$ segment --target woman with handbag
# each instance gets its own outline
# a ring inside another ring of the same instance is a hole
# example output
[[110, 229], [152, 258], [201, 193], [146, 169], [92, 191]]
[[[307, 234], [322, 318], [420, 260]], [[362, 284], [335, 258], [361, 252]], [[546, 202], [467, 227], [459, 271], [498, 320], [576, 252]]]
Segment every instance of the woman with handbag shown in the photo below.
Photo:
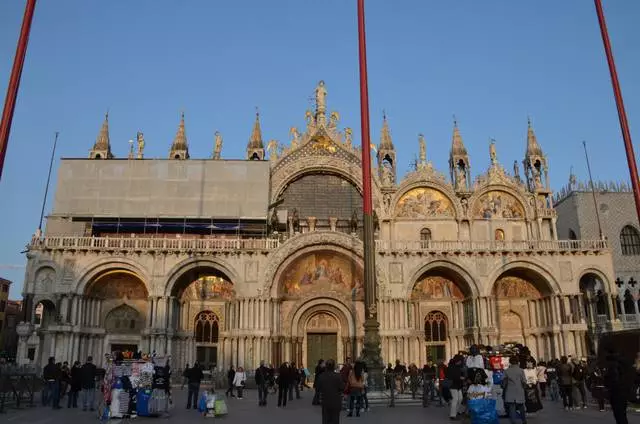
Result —
[[236, 387], [237, 391], [237, 395], [238, 399], [243, 399], [243, 390], [246, 383], [246, 374], [243, 368], [244, 367], [238, 367], [238, 368], [235, 374], [233, 384]]

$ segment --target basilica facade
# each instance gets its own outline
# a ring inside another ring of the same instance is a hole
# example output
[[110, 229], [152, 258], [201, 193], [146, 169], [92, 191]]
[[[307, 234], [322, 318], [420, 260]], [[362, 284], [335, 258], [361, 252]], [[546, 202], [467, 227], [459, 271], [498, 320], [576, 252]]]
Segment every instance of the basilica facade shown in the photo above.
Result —
[[[216, 132], [212, 159], [190, 159], [184, 115], [166, 159], [144, 158], [144, 135], [140, 133], [127, 158], [116, 159], [111, 152], [108, 117], [104, 122], [88, 159], [61, 159], [55, 202], [44, 232], [35, 234], [28, 247], [23, 321], [19, 326], [19, 361], [43, 364], [50, 355], [62, 360], [81, 359], [89, 355], [99, 358], [113, 350], [131, 350], [171, 355], [177, 367], [198, 360], [208, 366], [256, 367], [261, 359], [276, 364], [287, 359], [311, 367], [318, 359], [354, 357], [362, 350], [365, 314], [363, 274], [361, 152], [353, 143], [351, 129], [341, 127], [339, 113], [327, 111], [327, 89], [322, 81], [316, 88], [316, 108], [306, 112], [306, 128], [291, 128], [289, 144], [264, 140], [257, 114], [243, 161], [222, 158], [223, 136]], [[475, 342], [492, 345], [514, 341], [527, 344], [537, 358], [550, 358], [565, 354], [584, 356], [595, 348], [590, 323], [611, 321], [613, 272], [611, 254], [604, 240], [560, 240], [556, 231], [556, 213], [551, 203], [547, 161], [530, 124], [523, 139], [524, 161], [508, 173], [501, 164], [495, 143], [487, 151], [486, 170], [472, 180], [470, 159], [457, 124], [453, 125], [448, 176], [438, 171], [427, 156], [424, 136], [417, 137], [418, 159], [406, 177], [396, 175], [396, 154], [389, 123], [385, 117], [376, 151], [378, 168], [372, 177], [376, 252], [376, 306], [384, 360], [424, 363], [427, 358], [446, 359]], [[587, 295], [580, 290], [586, 280], [594, 290]]]

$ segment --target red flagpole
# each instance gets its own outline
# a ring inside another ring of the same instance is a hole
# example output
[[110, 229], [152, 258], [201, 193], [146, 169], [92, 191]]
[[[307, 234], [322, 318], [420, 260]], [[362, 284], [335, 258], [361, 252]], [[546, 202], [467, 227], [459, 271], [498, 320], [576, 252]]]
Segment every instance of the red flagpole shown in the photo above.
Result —
[[361, 116], [362, 158], [363, 186], [363, 207], [365, 215], [372, 215], [371, 180], [370, 126], [369, 110], [366, 49], [365, 20], [364, 13], [364, 0], [357, 0], [358, 14], [358, 24], [359, 58], [360, 90]]
[[637, 215], [640, 223], [640, 181], [630, 132], [625, 109], [622, 95], [610, 42], [601, 0], [594, 0], [598, 18], [602, 38], [609, 68], [616, 103], [617, 107], [620, 125], [624, 142], [635, 202]]
[[36, 3], [36, 0], [27, 0], [23, 21], [8, 87], [4, 107], [0, 124], [0, 181], [1, 179], [6, 153], [8, 146], [8, 142], [20, 81], [25, 59], [28, 41], [33, 17]]

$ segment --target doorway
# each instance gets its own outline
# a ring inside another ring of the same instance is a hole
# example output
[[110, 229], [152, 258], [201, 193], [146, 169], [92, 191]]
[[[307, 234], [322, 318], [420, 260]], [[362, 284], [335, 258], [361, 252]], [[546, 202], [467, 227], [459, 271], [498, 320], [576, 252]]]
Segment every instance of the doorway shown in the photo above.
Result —
[[446, 345], [426, 345], [426, 360], [431, 359], [435, 363], [439, 363], [442, 361], [446, 361]]
[[217, 346], [197, 346], [196, 351], [196, 358], [200, 365], [204, 369], [211, 369], [217, 366]]
[[314, 369], [320, 359], [328, 360], [329, 359], [333, 359], [338, 362], [337, 356], [338, 352], [337, 335], [336, 333], [307, 333], [307, 359], [306, 363], [309, 370]]

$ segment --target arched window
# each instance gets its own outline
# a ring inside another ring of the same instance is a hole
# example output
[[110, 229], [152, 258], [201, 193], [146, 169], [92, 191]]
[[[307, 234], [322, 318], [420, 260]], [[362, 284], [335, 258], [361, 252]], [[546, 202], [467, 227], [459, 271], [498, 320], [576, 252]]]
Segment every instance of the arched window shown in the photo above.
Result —
[[431, 239], [432, 235], [431, 230], [427, 228], [423, 228], [420, 232], [420, 239], [423, 244], [427, 244]]
[[640, 255], [640, 234], [637, 229], [630, 225], [626, 225], [622, 230], [620, 234], [620, 239], [622, 254], [625, 255]]
[[445, 315], [441, 312], [437, 311], [434, 311], [427, 314], [425, 318], [425, 340], [428, 342], [446, 342], [447, 338], [447, 324]]
[[575, 232], [571, 229], [569, 229], [569, 240], [577, 240], [577, 236]]
[[195, 341], [199, 343], [217, 343], [219, 335], [219, 320], [217, 315], [210, 311], [203, 311], [198, 314], [195, 321], [195, 328], [194, 333]]
[[627, 314], [635, 314], [635, 303], [632, 295], [631, 294], [630, 290], [626, 290], [624, 294], [623, 303], [624, 309], [624, 313]]

